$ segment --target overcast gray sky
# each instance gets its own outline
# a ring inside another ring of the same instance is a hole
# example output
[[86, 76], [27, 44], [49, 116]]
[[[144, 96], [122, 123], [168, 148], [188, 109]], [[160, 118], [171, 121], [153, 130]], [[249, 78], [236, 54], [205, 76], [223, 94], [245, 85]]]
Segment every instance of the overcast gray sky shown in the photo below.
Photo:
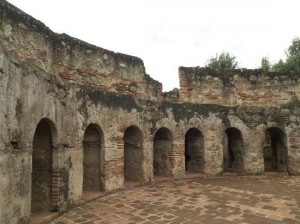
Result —
[[90, 43], [110, 50], [140, 57], [144, 61], [147, 73], [157, 80], [163, 83], [165, 92], [179, 86], [178, 71], [178, 66], [204, 66], [208, 59], [218, 53], [225, 51], [235, 56], [240, 63], [240, 67], [253, 68], [259, 67], [262, 56], [268, 56], [272, 62], [285, 57], [284, 52], [291, 43], [292, 39], [300, 36], [300, 0], [294, 0], [152, 0], [47, 0], [9, 0], [9, 2], [46, 24], [49, 28], [58, 33], [65, 33]]

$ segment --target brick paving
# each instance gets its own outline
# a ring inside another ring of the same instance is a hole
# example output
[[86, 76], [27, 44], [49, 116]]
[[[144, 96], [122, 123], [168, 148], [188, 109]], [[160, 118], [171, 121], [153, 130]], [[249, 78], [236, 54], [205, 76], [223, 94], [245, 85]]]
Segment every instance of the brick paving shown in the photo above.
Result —
[[169, 182], [161, 182], [151, 186], [145, 186], [118, 192], [90, 202], [75, 208], [52, 222], [54, 224], [67, 224], [72, 223], [89, 224], [100, 223], [104, 224], [108, 223], [127, 224], [141, 223], [148, 224], [171, 223], [175, 224], [182, 223], [186, 224], [191, 223], [205, 224], [210, 223], [230, 223], [277, 224], [281, 223], [292, 224], [300, 223], [300, 177], [289, 176], [282, 174], [270, 173], [264, 176], [246, 176], [228, 175], [224, 177], [214, 178], [200, 178], [192, 180], [188, 180]]

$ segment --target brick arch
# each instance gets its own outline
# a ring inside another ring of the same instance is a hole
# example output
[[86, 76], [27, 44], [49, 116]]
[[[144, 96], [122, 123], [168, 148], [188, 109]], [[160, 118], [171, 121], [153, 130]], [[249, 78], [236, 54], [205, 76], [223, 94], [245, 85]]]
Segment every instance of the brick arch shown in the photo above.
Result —
[[53, 156], [53, 151], [55, 144], [57, 140], [57, 130], [55, 124], [50, 120], [46, 118], [42, 118], [39, 122], [36, 127], [33, 138], [32, 147], [32, 175], [31, 198], [31, 212], [33, 213], [41, 211], [51, 211], [57, 205], [58, 201], [58, 193], [55, 194], [54, 192], [58, 192], [58, 188], [54, 180], [55, 173], [56, 173], [53, 169], [53, 160], [55, 159]]
[[270, 171], [287, 172], [287, 153], [286, 136], [285, 132], [281, 129], [277, 127], [271, 127], [266, 129], [265, 134], [265, 144], [263, 154], [265, 171]]
[[170, 176], [171, 174], [171, 169], [172, 167], [170, 159], [170, 154], [172, 153], [173, 141], [173, 137], [172, 133], [168, 128], [162, 127], [156, 131], [153, 141], [153, 174], [156, 176]]
[[131, 126], [130, 126], [125, 130], [123, 139], [124, 143], [124, 180], [127, 181], [142, 181], [143, 179], [143, 163], [144, 159], [143, 140], [143, 134], [141, 130], [137, 126], [133, 125]]
[[238, 129], [234, 127], [230, 127], [225, 130], [226, 141], [226, 145], [224, 146], [223, 157], [223, 163], [224, 171], [227, 171], [240, 172], [244, 170], [244, 142], [241, 131]]
[[104, 190], [103, 178], [104, 152], [104, 137], [103, 132], [100, 126], [94, 123], [90, 123], [85, 130], [82, 143], [83, 145], [83, 192], [88, 191], [99, 191]]
[[204, 156], [204, 140], [202, 132], [199, 129], [195, 128], [191, 128], [186, 132], [185, 137], [185, 167], [186, 171], [199, 172], [203, 172]]

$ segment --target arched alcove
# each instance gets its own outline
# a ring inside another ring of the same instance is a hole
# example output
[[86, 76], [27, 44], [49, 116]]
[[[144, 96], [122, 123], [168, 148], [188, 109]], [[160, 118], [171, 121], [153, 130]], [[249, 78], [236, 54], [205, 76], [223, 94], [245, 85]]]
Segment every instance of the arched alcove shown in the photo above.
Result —
[[31, 200], [31, 213], [39, 212], [50, 211], [52, 207], [52, 174], [53, 170], [52, 166], [53, 162], [53, 137], [56, 136], [56, 129], [54, 124], [50, 120], [43, 118], [38, 124], [35, 131], [33, 139], [32, 162], [32, 177]]
[[102, 170], [103, 162], [103, 134], [101, 129], [98, 125], [94, 124], [90, 124], [86, 129], [84, 134], [83, 143], [83, 191], [99, 191], [103, 190]]
[[224, 148], [223, 158], [224, 170], [224, 171], [228, 171], [239, 172], [243, 170], [243, 157], [244, 151], [243, 153], [244, 147], [243, 140], [241, 132], [236, 128], [229, 128], [225, 131], [227, 139], [227, 144]]
[[273, 171], [286, 172], [287, 170], [287, 153], [286, 138], [285, 134], [281, 129], [274, 127], [271, 128], [268, 128], [265, 133], [266, 138], [265, 136], [266, 141], [263, 154], [264, 156], [264, 163], [265, 171]]
[[171, 174], [171, 165], [169, 155], [171, 153], [172, 149], [172, 145], [173, 139], [172, 134], [170, 130], [166, 128], [160, 128], [155, 134], [154, 138], [153, 147], [154, 150], [153, 155], [153, 172], [155, 176], [170, 176]]
[[123, 141], [124, 139], [124, 177], [125, 181], [142, 181], [143, 179], [143, 135], [141, 131], [138, 127], [134, 126], [129, 126], [125, 131]]
[[185, 167], [186, 171], [201, 172], [203, 172], [203, 165], [204, 159], [203, 161], [204, 153], [203, 134], [196, 128], [191, 128], [186, 132], [185, 139]]

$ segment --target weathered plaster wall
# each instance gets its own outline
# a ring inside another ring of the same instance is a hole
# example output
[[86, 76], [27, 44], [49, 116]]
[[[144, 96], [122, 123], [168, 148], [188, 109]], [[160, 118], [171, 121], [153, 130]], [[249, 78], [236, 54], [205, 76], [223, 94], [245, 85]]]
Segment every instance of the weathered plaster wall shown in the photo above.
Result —
[[[181, 89], [162, 94], [161, 84], [145, 74], [143, 62], [138, 58], [108, 51], [88, 44], [66, 35], [55, 34], [42, 24], [4, 1], [0, 1], [0, 159], [0, 223], [28, 223], [31, 212], [32, 166], [32, 149], [34, 136], [37, 125], [42, 119], [46, 119], [50, 127], [52, 135], [52, 186], [53, 192], [51, 209], [63, 212], [80, 202], [83, 190], [83, 145], [84, 133], [90, 124], [96, 125], [102, 135], [101, 140], [101, 183], [104, 191], [108, 192], [123, 188], [124, 184], [124, 133], [128, 127], [134, 126], [141, 130], [143, 137], [141, 183], [148, 183], [156, 180], [153, 174], [153, 141], [156, 133], [161, 127], [169, 130], [172, 136], [172, 143], [169, 155], [171, 178], [182, 178], [185, 174], [185, 134], [191, 128], [197, 128], [203, 135], [203, 173], [208, 176], [223, 174], [223, 152], [227, 144], [225, 130], [231, 127], [238, 128], [243, 138], [243, 172], [250, 174], [264, 174], [263, 150], [265, 143], [265, 131], [270, 127], [278, 127], [285, 133], [287, 148], [287, 170], [289, 174], [300, 174], [300, 125], [300, 107], [298, 101], [298, 82], [295, 75], [278, 75], [278, 81], [271, 79], [271, 74], [259, 74], [255, 71], [235, 71], [224, 74], [197, 68], [181, 68], [180, 73]], [[205, 71], [204, 75], [198, 76], [198, 71]]]
[[252, 70], [244, 69], [228, 71], [228, 70], [223, 71], [221, 70], [216, 71], [206, 68], [194, 67], [196, 68], [179, 67], [180, 89], [180, 101], [185, 102], [208, 104], [218, 104], [232, 106], [276, 106], [289, 103], [298, 102], [299, 98], [300, 84], [299, 86], [300, 74], [286, 74], [266, 73], [261, 70]]
[[56, 75], [59, 82], [66, 83], [78, 83], [91, 85], [99, 87], [104, 90], [121, 94], [133, 95], [142, 98], [157, 100], [161, 100], [162, 96], [162, 85], [158, 82], [152, 79], [149, 75], [145, 74], [145, 68], [142, 60], [136, 57], [114, 52], [94, 46], [64, 34], [56, 34], [49, 29], [42, 23], [36, 20], [4, 1], [0, 1], [0, 12], [1, 40], [3, 48], [10, 54], [17, 56], [21, 61], [30, 63], [44, 70], [45, 72]]

